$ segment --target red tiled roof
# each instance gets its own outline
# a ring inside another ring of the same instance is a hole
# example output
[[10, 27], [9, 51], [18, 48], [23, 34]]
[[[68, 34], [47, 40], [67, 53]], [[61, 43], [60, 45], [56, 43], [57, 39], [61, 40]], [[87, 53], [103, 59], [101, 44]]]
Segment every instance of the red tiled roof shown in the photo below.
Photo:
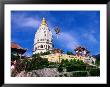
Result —
[[14, 42], [11, 42], [11, 48], [22, 49], [23, 49], [21, 46]]

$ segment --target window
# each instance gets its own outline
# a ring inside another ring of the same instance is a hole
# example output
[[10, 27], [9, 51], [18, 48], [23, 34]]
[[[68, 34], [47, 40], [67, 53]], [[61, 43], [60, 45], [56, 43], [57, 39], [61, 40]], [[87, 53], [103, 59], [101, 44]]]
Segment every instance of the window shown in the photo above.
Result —
[[39, 40], [42, 41], [44, 41], [44, 39]]
[[43, 48], [43, 45], [41, 45], [41, 48]]
[[48, 50], [50, 48], [49, 44], [48, 46]]
[[36, 52], [37, 48], [37, 46], [35, 49]]

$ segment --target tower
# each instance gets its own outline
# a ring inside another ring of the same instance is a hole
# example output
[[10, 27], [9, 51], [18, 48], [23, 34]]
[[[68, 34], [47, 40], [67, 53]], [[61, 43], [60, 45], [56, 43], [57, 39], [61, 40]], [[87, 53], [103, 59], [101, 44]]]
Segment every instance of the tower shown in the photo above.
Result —
[[52, 44], [52, 33], [49, 29], [48, 25], [45, 18], [43, 18], [41, 23], [36, 33], [35, 32], [34, 45], [33, 54], [38, 53], [50, 51], [53, 49]]

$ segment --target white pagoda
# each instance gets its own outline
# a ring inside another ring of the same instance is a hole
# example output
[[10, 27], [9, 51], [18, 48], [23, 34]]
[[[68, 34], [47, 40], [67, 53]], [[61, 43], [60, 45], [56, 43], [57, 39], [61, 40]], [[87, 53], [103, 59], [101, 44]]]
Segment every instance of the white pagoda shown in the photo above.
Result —
[[51, 51], [53, 49], [52, 40], [52, 33], [49, 29], [48, 25], [45, 18], [43, 18], [41, 24], [38, 29], [36, 33], [35, 32], [34, 45], [33, 54], [35, 54], [43, 52]]

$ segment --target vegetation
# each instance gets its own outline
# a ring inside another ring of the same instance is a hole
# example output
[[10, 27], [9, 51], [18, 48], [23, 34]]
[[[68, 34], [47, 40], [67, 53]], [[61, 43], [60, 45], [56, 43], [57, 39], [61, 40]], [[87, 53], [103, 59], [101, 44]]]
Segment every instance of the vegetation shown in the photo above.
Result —
[[73, 53], [69, 51], [67, 51], [67, 55], [73, 55]]
[[39, 56], [40, 57], [35, 57], [31, 59], [33, 60], [23, 60], [24, 64], [25, 62], [26, 68], [25, 66], [25, 71], [29, 71], [33, 70], [42, 69], [49, 66], [49, 63], [47, 59], [46, 58], [42, 58]]
[[11, 76], [13, 76], [13, 77], [17, 75], [19, 73], [25, 69], [25, 64], [23, 63], [21, 62], [23, 61], [17, 60], [16, 61], [15, 67], [16, 67], [14, 71], [13, 69]]
[[19, 60], [20, 58], [20, 56], [12, 52], [11, 55], [11, 61]]
[[72, 76], [77, 77], [86, 77], [87, 76], [87, 72], [74, 72], [72, 75]]
[[49, 62], [49, 64], [48, 68], [58, 68], [58, 64], [55, 62]]
[[67, 72], [76, 71], [81, 70], [85, 70], [86, 69], [85, 65], [86, 66], [83, 61], [74, 59], [69, 61], [66, 59], [67, 60], [62, 60], [60, 65], [58, 66], [65, 68], [66, 68]]
[[96, 65], [99, 66], [100, 66], [100, 54], [99, 54], [95, 56], [96, 60]]
[[100, 69], [91, 69], [90, 71], [90, 75], [93, 76], [100, 76]]
[[31, 55], [33, 56], [31, 57], [39, 57], [41, 55], [48, 55], [52, 53], [49, 51], [46, 52], [43, 52]]
[[62, 65], [59, 65], [58, 70], [60, 72], [64, 71], [63, 70], [63, 69]]
[[[72, 72], [74, 73], [70, 76], [78, 76], [76, 77], [83, 76], [100, 76], [100, 69], [96, 68], [95, 66], [91, 66], [87, 64], [86, 65], [83, 61], [74, 59], [69, 61], [70, 60], [65, 59], [67, 60], [62, 60], [60, 64], [59, 65], [58, 70], [59, 72], [63, 72], [63, 69], [66, 69], [66, 72]], [[68, 75], [63, 75], [66, 76]]]
[[[16, 76], [17, 73], [19, 73], [24, 70], [28, 72], [29, 71], [41, 69], [46, 68], [58, 68], [56, 69], [60, 72], [58, 73], [62, 73], [64, 72], [66, 73], [62, 75], [62, 74], [59, 75], [60, 77], [65, 76], [65, 77], [70, 76], [75, 76], [73, 77], [78, 76], [78, 77], [81, 76], [100, 76], [100, 69], [96, 68], [95, 66], [91, 66], [87, 64], [85, 64], [82, 60], [72, 59], [71, 60], [65, 59], [67, 60], [62, 59], [60, 63], [54, 62], [49, 62], [47, 58], [41, 58], [40, 55], [42, 54], [34, 54], [33, 56], [32, 54], [32, 59], [25, 59], [27, 58], [20, 60], [19, 61], [19, 57], [17, 58], [16, 56], [17, 61], [16, 65], [16, 69], [12, 72], [12, 76]], [[68, 73], [73, 73], [70, 75], [66, 74]]]

